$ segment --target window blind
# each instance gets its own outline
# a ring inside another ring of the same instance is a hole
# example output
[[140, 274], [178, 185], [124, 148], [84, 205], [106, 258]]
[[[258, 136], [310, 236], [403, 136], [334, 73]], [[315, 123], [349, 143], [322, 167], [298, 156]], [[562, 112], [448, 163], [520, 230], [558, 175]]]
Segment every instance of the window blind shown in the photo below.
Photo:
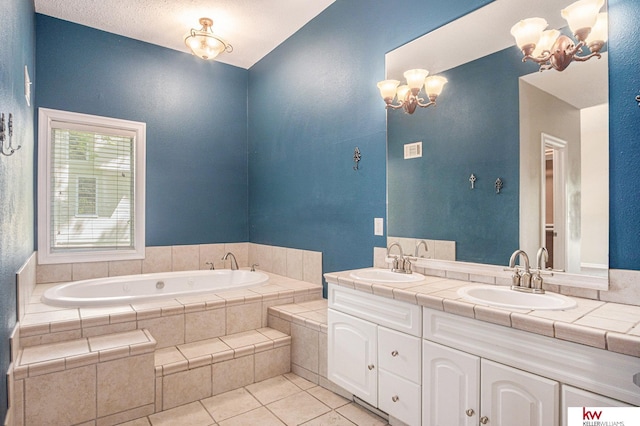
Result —
[[122, 249], [129, 250], [135, 248], [135, 192], [135, 133], [125, 130], [106, 128], [54, 121], [51, 125], [51, 138], [52, 142], [50, 171], [51, 187], [50, 203], [51, 237], [51, 251], [61, 250]]

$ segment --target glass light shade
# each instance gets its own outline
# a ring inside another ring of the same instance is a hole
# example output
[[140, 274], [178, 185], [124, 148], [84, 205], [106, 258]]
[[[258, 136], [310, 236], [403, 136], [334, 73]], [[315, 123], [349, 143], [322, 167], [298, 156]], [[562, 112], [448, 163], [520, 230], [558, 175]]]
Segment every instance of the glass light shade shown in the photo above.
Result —
[[194, 55], [206, 60], [212, 60], [222, 52], [225, 50], [225, 45], [220, 40], [205, 34], [193, 34], [193, 33], [185, 39], [185, 43], [190, 49]]
[[515, 24], [511, 29], [511, 33], [514, 37], [516, 41], [516, 45], [522, 50], [526, 46], [534, 44], [537, 45], [542, 33], [548, 25], [547, 21], [542, 18], [527, 18], [529, 19], [522, 20]]
[[537, 44], [536, 47], [531, 56], [536, 57], [540, 56], [544, 51], [551, 51], [552, 46], [560, 35], [560, 31], [554, 29], [550, 30], [543, 31]]
[[404, 76], [406, 79], [408, 87], [413, 90], [417, 89], [419, 91], [422, 87], [428, 74], [428, 71], [423, 69], [413, 69], [405, 72]]
[[397, 98], [399, 102], [404, 102], [408, 93], [410, 89], [408, 85], [403, 85], [398, 87], [397, 92]]
[[390, 98], [391, 102], [396, 95], [397, 86], [401, 83], [397, 80], [385, 80], [377, 83], [377, 87], [379, 88], [381, 97], [386, 100]]
[[596, 41], [606, 42], [608, 39], [608, 15], [605, 11], [601, 13], [599, 13], [595, 24], [586, 40], [587, 46]]
[[579, 29], [591, 28], [595, 25], [598, 13], [604, 4], [604, 0], [580, 0], [564, 8], [561, 12], [561, 16], [566, 20], [571, 30], [575, 34]]
[[199, 21], [202, 26], [199, 30], [191, 29], [184, 39], [185, 44], [191, 51], [195, 55], [206, 60], [212, 60], [221, 53], [225, 51], [230, 52], [233, 50], [232, 46], [219, 37], [215, 36], [211, 29], [213, 22], [211, 19], [203, 17]]
[[426, 78], [425, 83], [425, 91], [429, 97], [434, 96], [439, 96], [441, 93], [445, 84], [446, 84], [448, 80], [441, 76], [431, 76]]

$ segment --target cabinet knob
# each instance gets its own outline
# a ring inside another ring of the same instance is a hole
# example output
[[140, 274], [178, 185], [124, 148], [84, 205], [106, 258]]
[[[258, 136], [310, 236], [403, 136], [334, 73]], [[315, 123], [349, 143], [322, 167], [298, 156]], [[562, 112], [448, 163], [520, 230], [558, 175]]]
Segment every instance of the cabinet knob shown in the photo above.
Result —
[[484, 425], [488, 423], [489, 423], [489, 421], [488, 417], [484, 416], [483, 415], [480, 419], [480, 423]]
[[393, 402], [397, 402], [399, 399], [400, 398], [396, 395], [395, 395], [391, 398]]
[[467, 409], [465, 412], [468, 417], [472, 417], [475, 413], [476, 412], [472, 409]]
[[391, 354], [393, 357], [397, 357], [399, 354], [397, 350], [395, 350], [391, 352]]
[[371, 364], [366, 367], [370, 370], [372, 370], [376, 367], [372, 364]]

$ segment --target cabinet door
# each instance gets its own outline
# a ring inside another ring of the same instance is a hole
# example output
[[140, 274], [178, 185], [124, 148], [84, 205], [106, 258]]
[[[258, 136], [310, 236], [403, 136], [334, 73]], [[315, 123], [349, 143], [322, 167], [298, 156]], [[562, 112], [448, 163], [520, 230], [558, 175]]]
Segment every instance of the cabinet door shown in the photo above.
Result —
[[372, 323], [329, 309], [328, 314], [328, 379], [372, 405], [377, 407], [377, 380], [378, 370], [376, 354], [377, 350], [377, 326]]
[[562, 425], [566, 426], [568, 422], [567, 417], [569, 407], [628, 407], [632, 405], [584, 390], [563, 384], [561, 387], [561, 397]]
[[481, 382], [481, 416], [487, 417], [490, 425], [495, 426], [557, 426], [559, 422], [559, 383], [545, 378], [486, 360], [482, 359], [481, 364], [482, 377]]
[[479, 397], [480, 377], [480, 358], [476, 356], [427, 341], [423, 341], [423, 402], [422, 425], [427, 426], [469, 426], [478, 425], [480, 405]]

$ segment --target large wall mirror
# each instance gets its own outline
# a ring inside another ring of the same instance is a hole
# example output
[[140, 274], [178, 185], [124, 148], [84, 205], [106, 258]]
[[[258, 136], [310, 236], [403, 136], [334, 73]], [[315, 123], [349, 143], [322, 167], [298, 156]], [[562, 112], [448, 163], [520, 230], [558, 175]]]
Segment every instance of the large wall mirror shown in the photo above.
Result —
[[[512, 252], [521, 247], [533, 258], [540, 246], [548, 247], [551, 257], [548, 264], [560, 275], [565, 274], [598, 284], [593, 288], [608, 288], [608, 59], [605, 51], [600, 59], [572, 63], [562, 72], [551, 70], [540, 72], [538, 64], [522, 61], [522, 55], [510, 33], [511, 27], [520, 20], [531, 17], [544, 17], [550, 26], [569, 34], [559, 11], [573, 1], [543, 0], [497, 0], [387, 54], [386, 58], [387, 78], [402, 80], [405, 69], [424, 68], [449, 80], [435, 106], [417, 110], [412, 116], [399, 110], [389, 110], [387, 117], [388, 148], [387, 152], [388, 240], [398, 237], [456, 241], [456, 261], [506, 265]], [[405, 145], [422, 141], [421, 157], [405, 159]], [[495, 183], [498, 178], [504, 184], [498, 193]], [[473, 189], [470, 180], [472, 173], [475, 178]]]

